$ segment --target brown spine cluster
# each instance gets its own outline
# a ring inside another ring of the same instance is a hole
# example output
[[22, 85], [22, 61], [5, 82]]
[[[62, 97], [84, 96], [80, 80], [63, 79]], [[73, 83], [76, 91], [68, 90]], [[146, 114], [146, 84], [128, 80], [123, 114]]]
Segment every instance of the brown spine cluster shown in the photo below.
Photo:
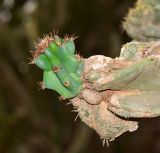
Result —
[[48, 36], [50, 35], [46, 35], [41, 39], [40, 39], [38, 43], [35, 44], [36, 51], [35, 49], [35, 51], [31, 51], [32, 57], [31, 62], [29, 63], [34, 64], [35, 63], [35, 59], [41, 54], [43, 53], [45, 49], [49, 46], [50, 43], [54, 41], [54, 36], [52, 35]]

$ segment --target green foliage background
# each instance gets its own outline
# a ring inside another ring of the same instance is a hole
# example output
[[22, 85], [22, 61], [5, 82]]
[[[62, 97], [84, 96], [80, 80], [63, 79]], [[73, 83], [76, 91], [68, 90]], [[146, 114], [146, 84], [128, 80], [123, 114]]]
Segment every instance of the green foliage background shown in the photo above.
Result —
[[34, 66], [28, 65], [30, 54], [29, 50], [34, 50], [34, 43], [45, 34], [53, 31], [54, 29], [59, 31], [60, 36], [67, 34], [75, 34], [80, 37], [75, 41], [78, 52], [85, 58], [97, 54], [114, 57], [118, 56], [122, 45], [131, 40], [122, 29], [121, 24], [123, 17], [127, 14], [129, 7], [133, 6], [135, 0], [1, 0], [0, 3], [0, 86], [0, 153], [86, 153], [90, 152], [99, 153], [120, 153], [135, 152], [139, 153], [143, 152], [148, 153], [160, 153], [160, 126], [158, 118], [150, 120], [145, 120], [140, 124], [143, 124], [138, 131], [130, 134], [127, 133], [117, 139], [108, 147], [102, 147], [102, 142], [95, 132], [82, 123], [78, 118], [75, 123], [76, 113], [72, 112], [72, 106], [66, 106], [67, 102], [59, 102], [57, 93], [47, 90], [38, 90], [37, 82], [42, 80], [42, 72]]

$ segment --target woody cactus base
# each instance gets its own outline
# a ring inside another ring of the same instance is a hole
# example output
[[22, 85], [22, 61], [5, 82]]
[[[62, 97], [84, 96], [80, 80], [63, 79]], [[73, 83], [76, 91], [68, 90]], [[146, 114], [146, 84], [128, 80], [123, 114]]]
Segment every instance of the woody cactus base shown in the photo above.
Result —
[[[119, 57], [114, 59], [100, 55], [96, 55], [89, 58], [85, 59], [75, 54], [74, 38], [70, 37], [60, 38], [56, 35], [44, 37], [36, 46], [36, 51], [32, 53], [33, 58], [31, 63], [34, 63], [43, 70], [43, 80], [41, 84], [42, 89], [48, 88], [54, 90], [60, 94], [62, 99], [68, 98], [70, 101], [81, 120], [98, 133], [104, 143], [113, 140], [122, 134], [127, 131], [135, 131], [138, 127], [138, 118], [147, 118], [160, 116], [160, 44], [159, 37], [160, 33], [156, 27], [160, 21], [157, 15], [160, 14], [159, 8], [160, 2], [157, 0], [139, 0], [137, 3], [135, 8], [131, 10], [123, 25], [126, 30], [135, 40], [132, 42], [125, 44], [122, 48]], [[143, 18], [145, 13], [150, 17], [150, 21]], [[148, 25], [144, 24], [146, 21], [151, 23]], [[141, 42], [141, 38], [147, 40]], [[141, 16], [141, 22], [139, 20]]]
[[[135, 42], [131, 42], [131, 43], [124, 45], [121, 52], [121, 57], [114, 59], [100, 55], [93, 56], [85, 60], [83, 75], [83, 80], [84, 84], [80, 94], [75, 98], [71, 100], [81, 119], [85, 123], [96, 131], [105, 142], [111, 141], [123, 133], [127, 131], [135, 131], [138, 127], [138, 122], [135, 121], [135, 118], [144, 118], [155, 117], [160, 115], [160, 84], [158, 83], [160, 79], [160, 61], [159, 56], [160, 46], [160, 42], [152, 42], [146, 51], [146, 48], [149, 44], [147, 43], [141, 43]], [[136, 45], [138, 49], [142, 49], [142, 45], [144, 50], [135, 50], [134, 45]], [[129, 53], [128, 47], [132, 50]], [[129, 56], [124, 58], [122, 55]], [[132, 53], [132, 57], [130, 56]], [[139, 46], [138, 48], [137, 43]]]

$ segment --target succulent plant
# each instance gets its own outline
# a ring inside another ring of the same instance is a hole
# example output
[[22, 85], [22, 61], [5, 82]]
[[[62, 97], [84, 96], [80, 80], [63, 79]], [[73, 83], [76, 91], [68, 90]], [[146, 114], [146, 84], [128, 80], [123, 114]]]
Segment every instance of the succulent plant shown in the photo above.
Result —
[[[48, 88], [56, 91], [64, 98], [70, 98], [70, 101], [81, 120], [98, 133], [103, 141], [104, 142], [112, 141], [117, 137], [127, 131], [132, 132], [138, 128], [138, 121], [132, 119], [145, 117], [146, 118], [160, 116], [160, 82], [159, 84], [160, 76], [160, 41], [157, 40], [160, 39], [159, 20], [160, 13], [159, 0], [138, 0], [134, 9], [131, 9], [123, 25], [130, 36], [136, 40], [126, 44], [121, 48], [120, 56], [114, 59], [100, 55], [91, 56], [86, 60], [75, 54], [74, 38], [70, 37], [59, 38], [57, 35], [44, 37], [36, 46], [36, 51], [32, 53], [33, 58], [31, 63], [34, 63], [43, 70], [43, 77], [42, 88]], [[145, 39], [147, 42], [139, 42], [140, 39]], [[148, 41], [151, 39], [153, 39], [157, 41]], [[149, 18], [145, 18], [147, 14]]]
[[[138, 128], [138, 122], [131, 118], [150, 117], [155, 117], [160, 115], [159, 96], [160, 85], [157, 83], [160, 79], [160, 66], [159, 53], [160, 43], [159, 41], [143, 42], [138, 42], [134, 41], [126, 44], [122, 47], [119, 58], [114, 59], [100, 55], [93, 56], [87, 59], [84, 59], [75, 54], [74, 38], [66, 37], [62, 39], [56, 35], [54, 36], [45, 36], [36, 46], [36, 51], [32, 52], [33, 59], [31, 63], [35, 63], [43, 72], [43, 80], [41, 84], [43, 89], [48, 88], [56, 91], [61, 95], [63, 99], [69, 98], [74, 108], [81, 120], [96, 131], [104, 142], [112, 141], [113, 140], [124, 132], [128, 131], [132, 132]], [[151, 99], [155, 102], [150, 103]]]
[[133, 39], [141, 40], [145, 40], [147, 41], [152, 40], [156, 40], [160, 39], [160, 1], [158, 0], [138, 0], [134, 8], [129, 10], [129, 12], [126, 18], [125, 17], [125, 22], [123, 23], [123, 27], [127, 32]]
[[56, 35], [49, 35], [51, 36], [46, 36], [42, 39], [40, 41], [36, 46], [36, 51], [32, 52], [32, 54], [33, 58], [31, 62], [32, 64], [36, 64], [42, 71], [43, 69], [43, 80], [41, 84], [43, 89], [47, 88], [50, 89], [57, 91], [64, 99], [67, 98], [71, 98], [77, 95], [80, 91], [82, 87], [82, 83], [81, 76], [82, 71], [84, 62], [82, 58], [78, 55], [75, 54], [75, 52], [74, 37], [69, 37], [67, 36], [62, 39], [60, 38]]

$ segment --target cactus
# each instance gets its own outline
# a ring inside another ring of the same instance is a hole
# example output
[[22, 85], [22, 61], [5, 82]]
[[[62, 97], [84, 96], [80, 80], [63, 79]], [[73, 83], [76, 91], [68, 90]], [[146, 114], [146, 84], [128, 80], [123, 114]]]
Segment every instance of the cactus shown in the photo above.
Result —
[[82, 87], [81, 75], [83, 67], [83, 59], [75, 55], [75, 51], [74, 38], [65, 37], [63, 40], [56, 35], [53, 36], [46, 36], [38, 43], [36, 47], [36, 51], [32, 52], [33, 59], [32, 59], [31, 63], [35, 63], [39, 68], [43, 70], [43, 80], [42, 85], [43, 83], [43, 88], [46, 88], [54, 90], [58, 92], [64, 99], [67, 98], [71, 98], [77, 95], [80, 91]]
[[[138, 127], [138, 122], [131, 118], [147, 118], [160, 116], [160, 82], [159, 84], [160, 76], [160, 31], [158, 27], [160, 23], [159, 16], [160, 18], [159, 0], [138, 0], [134, 9], [131, 9], [123, 25], [130, 36], [136, 40], [126, 44], [122, 47], [119, 58], [114, 59], [100, 55], [93, 56], [86, 59], [81, 58], [79, 55], [75, 55], [75, 51], [74, 38], [70, 38], [66, 37], [62, 39], [55, 35], [50, 37], [47, 36], [41, 40], [36, 47], [38, 49], [33, 53], [33, 59], [31, 63], [35, 63], [38, 67], [42, 69], [44, 74], [43, 79], [43, 87], [57, 91], [62, 96], [65, 98], [72, 98], [70, 101], [81, 120], [97, 132], [100, 136], [104, 143], [113, 140], [120, 135], [127, 131], [134, 132]], [[146, 42], [140, 42], [141, 39], [146, 40]]]
[[156, 40], [160, 39], [160, 27], [159, 29], [160, 23], [160, 4], [159, 0], [138, 0], [135, 6], [135, 8], [131, 9], [130, 10], [126, 18], [124, 19], [126, 20], [123, 24], [123, 26], [124, 28], [131, 37], [138, 40], [145, 40], [147, 41], [152, 40]]

